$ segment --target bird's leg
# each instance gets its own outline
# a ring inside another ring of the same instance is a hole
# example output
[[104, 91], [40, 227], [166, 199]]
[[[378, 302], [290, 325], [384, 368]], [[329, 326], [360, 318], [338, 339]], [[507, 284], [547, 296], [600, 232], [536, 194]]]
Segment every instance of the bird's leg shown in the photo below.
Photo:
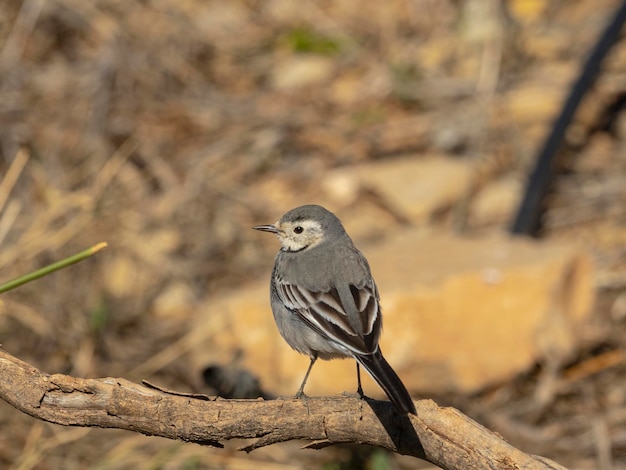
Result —
[[357, 393], [360, 399], [364, 399], [365, 397], [362, 387], [361, 382], [360, 365], [357, 361], [356, 363], [357, 375], [358, 388], [357, 386]]
[[301, 398], [306, 396], [304, 393], [304, 388], [312, 368], [317, 359], [317, 353], [313, 353], [311, 356], [311, 361], [298, 392], [296, 394], [296, 398]]

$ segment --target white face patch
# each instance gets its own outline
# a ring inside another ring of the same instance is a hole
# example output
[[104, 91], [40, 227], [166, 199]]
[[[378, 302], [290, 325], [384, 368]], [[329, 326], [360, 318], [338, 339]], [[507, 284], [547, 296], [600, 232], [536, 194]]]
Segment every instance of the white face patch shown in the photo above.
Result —
[[283, 222], [279, 222], [275, 225], [282, 231], [278, 234], [278, 238], [282, 246], [285, 251], [300, 251], [318, 245], [324, 238], [323, 228], [319, 222], [312, 220], [300, 220], [295, 222], [289, 221]]

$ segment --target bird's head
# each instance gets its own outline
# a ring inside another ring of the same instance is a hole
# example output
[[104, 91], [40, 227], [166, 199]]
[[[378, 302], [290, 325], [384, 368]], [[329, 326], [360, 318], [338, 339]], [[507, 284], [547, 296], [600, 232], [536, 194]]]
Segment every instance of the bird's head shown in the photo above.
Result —
[[297, 252], [312, 248], [319, 245], [323, 242], [338, 236], [344, 232], [343, 226], [336, 216], [321, 206], [315, 205], [306, 205], [291, 210], [285, 214], [274, 224], [252, 227], [257, 230], [264, 231], [276, 234], [282, 246], [282, 251]]

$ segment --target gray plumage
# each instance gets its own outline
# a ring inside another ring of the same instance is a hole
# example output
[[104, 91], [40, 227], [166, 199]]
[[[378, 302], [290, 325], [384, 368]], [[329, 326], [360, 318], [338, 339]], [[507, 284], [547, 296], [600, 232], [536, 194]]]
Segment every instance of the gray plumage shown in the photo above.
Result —
[[297, 395], [302, 395], [307, 378], [317, 358], [328, 359], [343, 357], [354, 357], [357, 361], [358, 392], [362, 395], [358, 365], [362, 365], [385, 391], [399, 413], [416, 413], [413, 402], [401, 381], [383, 357], [378, 345], [382, 324], [378, 292], [367, 261], [351, 240], [339, 220], [333, 213], [318, 205], [305, 205], [289, 211], [275, 224], [258, 226], [253, 228], [277, 234], [282, 247], [276, 258], [271, 280], [270, 302], [276, 323], [283, 338], [295, 350], [310, 357], [311, 362]]

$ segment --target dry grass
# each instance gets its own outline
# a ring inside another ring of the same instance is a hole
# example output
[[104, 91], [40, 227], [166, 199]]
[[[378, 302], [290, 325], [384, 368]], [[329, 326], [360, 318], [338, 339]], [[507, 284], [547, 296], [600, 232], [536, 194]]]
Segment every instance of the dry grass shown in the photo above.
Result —
[[[247, 228], [261, 221], [270, 221], [298, 202], [321, 199], [320, 181], [329, 169], [406, 154], [438, 152], [476, 161], [476, 191], [502, 175], [523, 178], [569, 83], [618, 0], [567, 2], [394, 0], [387, 2], [341, 0], [312, 2], [254, 1], [210, 2], [197, 0], [145, 2], [58, 0], [24, 0], [5, 3], [0, 16], [0, 274], [6, 280], [106, 239], [107, 253], [3, 296], [0, 306], [0, 340], [5, 349], [47, 371], [92, 377], [114, 375], [137, 379], [150, 372], [177, 388], [198, 388], [199, 371], [171, 365], [199, 340], [187, 332], [187, 322], [203, 299], [265, 275], [272, 245], [259, 242]], [[611, 129], [596, 128], [607, 109], [626, 93], [626, 43], [622, 40], [606, 65], [605, 72], [568, 138], [568, 149], [580, 156], [562, 181], [547, 217], [547, 236], [582, 237], [597, 255], [605, 282], [597, 329], [581, 355], [581, 361], [623, 348], [616, 327], [623, 328], [625, 280], [623, 183], [626, 172], [626, 117], [618, 112]], [[616, 362], [597, 362], [595, 371], [556, 387], [539, 371], [468, 401], [466, 396], [449, 398], [526, 449], [580, 468], [626, 468], [624, 393], [611, 381], [622, 380], [626, 368], [621, 355]], [[13, 469], [94, 468], [302, 468], [342, 461], [345, 469], [387, 460], [376, 453], [344, 449], [298, 454], [296, 445], [279, 446], [244, 457], [231, 450], [217, 451], [108, 430], [63, 429], [31, 420], [0, 403], [0, 466]], [[463, 213], [464, 230], [489, 230], [495, 226], [479, 227]], [[414, 463], [397, 458], [396, 465], [413, 467]], [[453, 225], [449, 216], [432, 223]]]

